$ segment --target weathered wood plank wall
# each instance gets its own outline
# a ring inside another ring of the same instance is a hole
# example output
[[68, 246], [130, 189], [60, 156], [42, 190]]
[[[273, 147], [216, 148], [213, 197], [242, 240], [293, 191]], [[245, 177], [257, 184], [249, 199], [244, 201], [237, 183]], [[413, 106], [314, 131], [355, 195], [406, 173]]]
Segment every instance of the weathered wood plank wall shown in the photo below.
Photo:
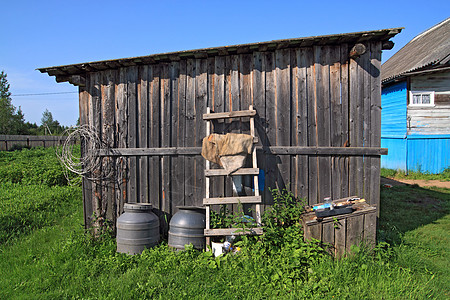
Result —
[[[137, 66], [87, 73], [86, 87], [80, 88], [80, 122], [94, 126], [107, 146], [113, 148], [144, 148], [199, 147], [205, 134], [205, 121], [201, 118], [208, 105], [216, 112], [246, 109], [252, 104], [257, 111], [256, 124], [259, 145], [266, 149], [273, 146], [330, 147], [380, 147], [380, 76], [381, 42], [366, 43], [367, 51], [359, 58], [349, 58], [349, 45], [345, 44], [307, 47], [190, 59]], [[112, 169], [116, 171], [113, 179], [94, 182], [84, 181], [85, 212], [88, 225], [93, 214], [105, 217], [114, 222], [122, 211], [124, 202], [150, 202], [161, 214], [174, 214], [178, 205], [201, 205], [204, 194], [204, 159], [199, 155], [167, 155], [105, 157], [100, 172], [105, 175]], [[267, 151], [258, 151], [258, 164], [265, 174], [264, 204], [271, 204], [270, 188], [288, 188], [298, 197], [305, 197], [311, 205], [328, 196], [336, 198], [358, 195], [377, 205], [379, 201], [379, 156], [298, 154], [275, 155]], [[211, 196], [232, 196], [232, 179], [215, 179], [211, 180]], [[214, 132], [249, 132], [247, 123], [214, 122]]]

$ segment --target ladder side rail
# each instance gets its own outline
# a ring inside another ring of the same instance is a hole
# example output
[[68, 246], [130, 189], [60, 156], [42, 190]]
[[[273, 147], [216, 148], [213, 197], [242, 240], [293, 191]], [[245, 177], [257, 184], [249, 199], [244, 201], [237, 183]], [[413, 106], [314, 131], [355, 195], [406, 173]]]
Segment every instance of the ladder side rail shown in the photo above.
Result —
[[[209, 230], [210, 228], [210, 205], [206, 205], [206, 209], [205, 214], [206, 217], [205, 221], [206, 225], [206, 229]], [[210, 198], [210, 177], [206, 177], [205, 180], [205, 188], [206, 198]], [[211, 121], [207, 119], [206, 133], [206, 137], [208, 137], [211, 133]], [[205, 164], [205, 168], [206, 170], [210, 170], [210, 161], [206, 160]], [[210, 245], [211, 239], [208, 235], [206, 238], [206, 246]], [[211, 111], [211, 109], [208, 105], [207, 110], [208, 115]]]
[[[256, 221], [259, 227], [260, 225], [261, 227], [261, 206], [260, 204], [256, 204]], [[254, 194], [255, 196], [259, 196], [259, 180], [258, 175], [254, 175]], [[257, 160], [256, 145], [254, 145], [252, 153], [252, 162], [253, 168], [258, 168], [257, 164]], [[255, 129], [254, 116], [250, 117], [250, 133], [254, 138], [255, 136]], [[249, 110], [253, 110], [253, 105], [249, 105]]]

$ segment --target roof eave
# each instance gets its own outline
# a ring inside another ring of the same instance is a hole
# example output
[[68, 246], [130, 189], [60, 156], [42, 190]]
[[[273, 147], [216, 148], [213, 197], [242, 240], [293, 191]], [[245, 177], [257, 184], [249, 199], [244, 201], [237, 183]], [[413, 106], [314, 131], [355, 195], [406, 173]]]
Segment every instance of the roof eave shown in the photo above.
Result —
[[256, 51], [264, 52], [279, 49], [298, 47], [309, 47], [315, 45], [324, 45], [348, 43], [351, 44], [376, 40], [385, 42], [397, 34], [400, 33], [403, 27], [350, 33], [287, 39], [245, 44], [189, 50], [126, 58], [90, 62], [41, 68], [36, 69], [42, 73], [46, 73], [50, 76], [58, 76], [57, 82], [70, 81], [70, 76], [75, 75], [82, 75], [88, 72], [105, 70], [136, 65], [151, 64], [162, 62], [178, 61], [182, 59], [195, 58], [207, 58], [207, 57], [250, 53]]

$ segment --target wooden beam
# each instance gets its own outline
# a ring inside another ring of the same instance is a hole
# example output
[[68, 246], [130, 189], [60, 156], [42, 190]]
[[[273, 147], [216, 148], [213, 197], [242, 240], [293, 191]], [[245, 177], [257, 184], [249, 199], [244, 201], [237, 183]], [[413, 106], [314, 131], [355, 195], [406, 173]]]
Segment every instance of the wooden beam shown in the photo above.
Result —
[[255, 116], [256, 114], [256, 110], [245, 110], [241, 111], [234, 111], [219, 113], [203, 114], [203, 119], [205, 120], [222, 119], [231, 118], [246, 117]]
[[216, 229], [205, 229], [204, 231], [204, 235], [207, 236], [218, 236], [239, 235], [261, 235], [263, 234], [263, 230], [260, 226], [256, 228], [245, 228], [245, 232], [242, 228], [236, 228]]
[[351, 49], [349, 54], [350, 58], [356, 58], [360, 56], [366, 52], [366, 46], [364, 44], [358, 43], [359, 44], [355, 44], [352, 49]]
[[86, 80], [85, 76], [79, 75], [73, 75], [69, 77], [68, 82], [73, 85], [76, 86], [80, 86], [85, 87], [86, 85]]
[[393, 49], [394, 45], [395, 45], [393, 41], [388, 40], [388, 41], [383, 42], [382, 46], [382, 50], [389, 50]]
[[[388, 155], [388, 148], [368, 147], [313, 147], [291, 146], [281, 146], [263, 147], [259, 146], [256, 147], [257, 151], [268, 154], [281, 155], [326, 155], [349, 156], [371, 156]], [[148, 156], [193, 155], [201, 155], [201, 147], [168, 147], [166, 148], [122, 148], [100, 149], [98, 155], [103, 156]], [[237, 176], [237, 173], [232, 174]]]
[[197, 155], [201, 154], [201, 147], [168, 147], [166, 148], [124, 148], [104, 149], [100, 149], [98, 154], [101, 156], [154, 156], [187, 155]]
[[206, 205], [213, 205], [228, 204], [249, 203], [261, 203], [261, 196], [240, 196], [236, 197], [226, 197], [208, 198], [204, 198], [203, 200], [203, 204]]
[[272, 154], [281, 155], [331, 155], [354, 156], [361, 156], [365, 155], [368, 156], [387, 155], [388, 153], [388, 148], [368, 147], [309, 147], [285, 146], [287, 147], [279, 146], [273, 146], [271, 147], [257, 147], [257, 150]]
[[55, 81], [58, 83], [64, 82], [68, 82], [70, 77], [72, 76], [64, 75], [55, 75]]
[[205, 170], [205, 176], [216, 176], [235, 175], [258, 175], [259, 173], [259, 168], [241, 168], [235, 171], [230, 174], [229, 175], [225, 169], [215, 169]]

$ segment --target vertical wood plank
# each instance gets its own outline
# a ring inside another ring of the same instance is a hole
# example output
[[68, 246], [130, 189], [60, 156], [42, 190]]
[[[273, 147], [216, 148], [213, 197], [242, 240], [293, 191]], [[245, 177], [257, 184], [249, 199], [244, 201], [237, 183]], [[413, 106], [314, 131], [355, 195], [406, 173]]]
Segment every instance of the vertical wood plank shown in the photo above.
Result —
[[[361, 86], [364, 81], [360, 82], [359, 59], [350, 59], [349, 74], [349, 121], [349, 143], [351, 147], [360, 147], [362, 142], [363, 126], [362, 119], [363, 107], [361, 107], [362, 103]], [[349, 158], [349, 190], [351, 195], [362, 195], [363, 190], [362, 189], [363, 182], [362, 157], [355, 156]]]
[[[290, 51], [286, 49], [275, 51], [276, 67], [276, 93], [275, 114], [275, 122], [276, 146], [290, 146], [290, 109], [291, 111], [290, 102], [291, 98], [290, 91], [291, 86], [290, 79]], [[290, 156], [284, 155], [279, 158], [282, 163], [278, 165], [279, 171], [277, 178], [277, 186], [280, 190], [284, 189], [290, 180]]]
[[302, 222], [304, 233], [304, 240], [306, 241], [310, 240], [312, 236], [311, 233], [311, 227], [306, 225], [304, 221]]
[[[161, 147], [165, 148], [170, 147], [171, 139], [172, 122], [171, 117], [172, 104], [171, 101], [170, 84], [171, 84], [169, 71], [169, 64], [165, 63], [161, 65], [161, 85], [160, 89], [161, 95]], [[169, 156], [163, 156], [161, 159], [161, 180], [162, 188], [161, 209], [165, 214], [170, 214], [171, 196], [171, 175], [170, 171], [171, 167], [170, 165], [171, 161]], [[168, 224], [163, 222], [164, 233], [168, 231]]]
[[[240, 100], [240, 109], [244, 110], [248, 109], [250, 105], [253, 105], [252, 100], [252, 83], [251, 72], [253, 68], [252, 54], [240, 54], [239, 57], [239, 78]], [[240, 126], [243, 133], [248, 133], [250, 129], [249, 126], [249, 118], [241, 118], [241, 122]], [[248, 180], [252, 180], [251, 176], [246, 176]]]
[[[371, 68], [370, 66], [371, 62], [370, 57], [370, 45], [367, 45], [367, 50], [361, 57], [363, 66], [360, 69], [362, 74], [359, 76], [363, 77], [363, 85], [362, 89], [363, 93], [363, 137], [362, 146], [367, 147], [371, 147], [371, 127], [371, 84], [372, 82], [370, 72]], [[371, 163], [371, 158], [367, 156], [363, 156], [363, 197], [371, 204], [370, 194], [370, 190], [371, 184], [370, 185]]]
[[[230, 57], [231, 68], [230, 73], [230, 83], [229, 87], [230, 91], [229, 96], [229, 102], [226, 111], [237, 111], [241, 109], [240, 86], [240, 72], [239, 68], [240, 64], [239, 55], [234, 55]], [[236, 132], [240, 132], [241, 128], [239, 122], [232, 122], [232, 120], [228, 120], [231, 122], [231, 131]]]
[[[149, 81], [149, 135], [149, 147], [155, 148], [160, 147], [161, 121], [160, 114], [161, 110], [160, 89], [160, 69], [159, 65], [150, 65], [148, 77]], [[149, 184], [150, 202], [155, 209], [160, 216], [161, 208], [161, 158], [157, 156], [149, 157]]]
[[[127, 90], [128, 112], [128, 148], [134, 148], [138, 147], [138, 138], [137, 123], [138, 119], [137, 112], [137, 90], [138, 70], [136, 66], [132, 66], [127, 68]], [[129, 157], [129, 168], [128, 172], [129, 183], [128, 187], [129, 193], [128, 203], [135, 203], [138, 201], [139, 189], [139, 184], [138, 186], [139, 178], [139, 167], [137, 163], [138, 157]]]
[[[318, 128], [317, 119], [317, 82], [316, 80], [317, 76], [316, 63], [314, 63], [307, 69], [307, 75], [308, 111], [308, 147], [314, 147], [319, 145], [317, 141], [318, 137], [317, 126]], [[308, 187], [308, 201], [310, 205], [313, 204], [318, 203], [319, 170], [318, 167], [318, 156], [310, 155], [308, 165], [309, 170]], [[313, 62], [315, 62], [315, 55], [314, 48], [308, 48], [307, 54], [311, 55]]]
[[[91, 127], [91, 130], [94, 130], [101, 140], [101, 93], [100, 74], [97, 72], [91, 74], [90, 78], [90, 82], [89, 89], [90, 87], [89, 108], [89, 123]], [[92, 181], [92, 192], [94, 221], [94, 228], [97, 228], [102, 225], [102, 221], [104, 217], [102, 209], [102, 199], [101, 180]], [[93, 173], [91, 177], [101, 178], [101, 164]]]
[[[115, 148], [114, 128], [115, 130], [115, 106], [115, 83], [116, 79], [115, 76], [116, 72], [112, 70], [108, 70], [103, 72], [101, 96], [102, 122], [102, 126], [101, 126], [103, 142], [107, 148]], [[104, 157], [102, 160], [102, 177], [107, 179], [103, 182], [102, 189], [103, 204], [102, 208], [106, 213], [106, 218], [115, 226], [116, 217], [115, 210], [116, 212], [115, 202], [114, 177], [115, 163], [113, 158], [109, 157]]]
[[335, 250], [334, 244], [335, 240], [335, 230], [333, 222], [327, 222], [322, 224], [322, 242], [326, 244], [328, 244], [329, 248], [328, 249], [329, 252], [334, 254]]
[[347, 218], [347, 223], [346, 244], [346, 251], [349, 252], [351, 251], [351, 246], [354, 245], [359, 245], [363, 237], [364, 215], [357, 215], [359, 216], [355, 216]]
[[[299, 73], [301, 68], [300, 69], [299, 64], [297, 61], [300, 56], [296, 54], [300, 49], [293, 49], [290, 51], [291, 89], [291, 117], [290, 115], [291, 123], [290, 122], [291, 130], [290, 128], [291, 136], [291, 145], [294, 146], [298, 145], [301, 132], [300, 125], [299, 95], [299, 91], [301, 88], [300, 83], [301, 81]], [[290, 160], [291, 166], [291, 176], [290, 183], [291, 181], [290, 189], [294, 196], [294, 197], [299, 198], [300, 183], [299, 182], [300, 175], [299, 166], [299, 155], [292, 155]]]
[[[172, 123], [172, 140], [171, 147], [185, 147], [185, 137], [184, 133], [185, 123], [185, 99], [186, 61], [181, 61], [179, 62], [172, 62], [170, 66], [171, 91], [172, 99], [172, 117], [171, 115]], [[171, 192], [172, 194], [172, 204], [171, 213], [172, 215], [177, 212], [177, 206], [184, 206], [184, 156], [175, 156], [170, 158], [172, 159], [171, 166], [172, 188]]]
[[[252, 101], [257, 113], [255, 117], [255, 128], [258, 139], [258, 145], [265, 147], [267, 144], [266, 126], [265, 93], [265, 62], [264, 55], [260, 52], [254, 52], [253, 55], [252, 84]], [[264, 173], [266, 169], [266, 155], [257, 152], [257, 159], [258, 165], [265, 179], [266, 176]], [[268, 185], [263, 186], [261, 183], [259, 186], [262, 197], [261, 213], [264, 211], [265, 201], [264, 195]]]
[[368, 213], [364, 215], [364, 230], [363, 237], [365, 244], [371, 248], [375, 247], [376, 241], [376, 230], [377, 218], [377, 214], [378, 213], [374, 212], [372, 213]]
[[311, 238], [317, 239], [318, 240], [322, 240], [322, 223], [318, 223], [316, 224], [308, 226], [310, 227]]
[[[330, 145], [334, 147], [343, 147], [342, 138], [342, 124], [343, 120], [342, 115], [341, 89], [340, 74], [340, 47], [331, 47], [329, 64], [330, 64], [330, 104], [331, 118], [330, 135], [331, 141]], [[342, 187], [342, 178], [340, 162], [341, 157], [335, 156], [331, 158], [331, 196], [333, 199], [337, 199], [341, 198]]]
[[[371, 68], [370, 72], [371, 76], [371, 104], [370, 145], [373, 147], [381, 147], [381, 56], [382, 52], [381, 47], [381, 42], [374, 42], [371, 46]], [[380, 191], [380, 157], [370, 157], [370, 203], [377, 206], [377, 210], [379, 215]]]
[[345, 254], [346, 250], [346, 238], [347, 224], [347, 220], [345, 219], [340, 219], [335, 229], [335, 253], [336, 257], [341, 257]]
[[[276, 112], [274, 108], [276, 104], [276, 85], [275, 78], [276, 80], [275, 61], [275, 56], [273, 52], [264, 52], [263, 55], [265, 63], [265, 93], [266, 115], [265, 113], [267, 127], [266, 128], [266, 142], [268, 147], [276, 145]], [[269, 205], [273, 204], [273, 198], [270, 189], [276, 188], [276, 180], [278, 176], [277, 160], [277, 156], [268, 153], [265, 160], [266, 166], [265, 175], [265, 182], [266, 186], [264, 191], [265, 205]]]
[[[341, 98], [342, 132], [342, 136], [341, 143], [342, 147], [348, 145], [349, 141], [349, 82], [348, 78], [349, 76], [349, 72], [348, 45], [343, 43], [340, 47], [340, 88]], [[340, 165], [341, 181], [341, 196], [346, 197], [350, 196], [349, 189], [349, 173], [348, 169], [349, 163], [349, 158], [344, 156], [339, 158]]]
[[[128, 113], [127, 90], [127, 83], [126, 76], [127, 72], [126, 68], [121, 68], [119, 71], [119, 80], [116, 89], [116, 106], [115, 110], [116, 116], [116, 134], [117, 146], [120, 148], [126, 148], [128, 143]], [[118, 157], [116, 160], [117, 175], [116, 196], [117, 216], [118, 218], [123, 211], [124, 202], [126, 204], [128, 199], [127, 176], [128, 160], [123, 157]]]
[[[293, 112], [291, 122], [294, 126], [292, 132], [292, 144], [298, 146], [308, 146], [308, 85], [313, 83], [308, 82], [307, 71], [309, 67], [313, 64], [312, 60], [312, 56], [307, 48], [295, 49], [295, 51], [291, 57], [296, 56], [296, 66], [292, 79], [293, 77], [294, 82], [293, 97], [295, 97], [292, 108]], [[293, 181], [295, 185], [295, 193], [296, 197], [304, 198], [308, 198], [308, 155], [296, 155], [294, 161], [294, 165], [292, 169], [295, 174]]]
[[[185, 139], [186, 147], [195, 147], [196, 143], [195, 139], [196, 127], [195, 117], [196, 117], [195, 109], [196, 91], [196, 69], [195, 60], [189, 58], [187, 61], [186, 86], [186, 118], [185, 125], [186, 123], [185, 133], [186, 141]], [[195, 156], [185, 156], [185, 205], [193, 205], [195, 202], [195, 187], [196, 183], [195, 160]], [[202, 178], [203, 174], [201, 174]]]
[[[225, 107], [225, 111], [237, 111], [241, 109], [240, 88], [240, 60], [239, 55], [234, 55], [227, 57], [226, 66], [227, 64], [227, 70], [229, 73], [227, 83], [228, 92], [227, 99]], [[241, 133], [241, 123], [235, 119], [229, 119], [225, 121], [225, 131], [228, 132]], [[225, 190], [226, 196], [233, 196], [233, 184], [231, 175], [225, 178]], [[232, 205], [227, 205], [227, 208], [237, 213], [239, 204], [234, 204]]]
[[[331, 138], [330, 127], [330, 95], [330, 75], [329, 71], [330, 59], [330, 46], [316, 46], [314, 49], [316, 73], [316, 90], [317, 116], [317, 142], [318, 146], [326, 147], [330, 145]], [[331, 161], [330, 157], [324, 156], [318, 156], [319, 177], [318, 198], [320, 202], [323, 198], [331, 196]]]
[[[149, 70], [147, 65], [139, 67], [139, 81], [140, 81], [138, 93], [138, 112], [139, 148], [148, 148], [148, 130], [149, 126], [148, 113], [149, 96], [148, 85], [149, 80], [148, 77]], [[144, 203], [149, 203], [149, 187], [148, 176], [149, 172], [148, 167], [148, 156], [143, 156], [139, 158], [139, 169], [140, 173], [139, 182], [139, 202]]]
[[[252, 54], [240, 54], [239, 57], [239, 78], [240, 100], [240, 110], [247, 110], [252, 104], [252, 83], [251, 72], [253, 68], [253, 63]], [[251, 134], [250, 118], [246, 117], [247, 118], [240, 118], [240, 132], [247, 134]], [[254, 176], [250, 176], [242, 176], [242, 181], [244, 186], [248, 189], [253, 186], [254, 188]], [[253, 211], [255, 211], [255, 205], [244, 205], [243, 209], [245, 213], [249, 214]], [[249, 156], [246, 162], [248, 166], [252, 165], [252, 160]], [[255, 193], [250, 192], [249, 195], [253, 195]]]
[[[83, 206], [84, 224], [85, 228], [91, 227], [90, 218], [93, 212], [92, 203], [92, 189], [91, 182], [84, 177], [83, 176], [82, 183], [83, 202]], [[79, 106], [80, 124], [81, 126], [89, 124], [89, 83], [90, 85], [89, 74], [86, 79], [86, 87], [79, 87]], [[81, 141], [81, 157], [85, 157], [87, 154], [87, 142], [83, 138]]]
[[[196, 147], [201, 147], [203, 138], [205, 136], [206, 130], [205, 123], [203, 119], [203, 114], [205, 113], [208, 106], [208, 78], [207, 73], [208, 67], [208, 63], [207, 59], [197, 59], [196, 64], [197, 74], [195, 84], [196, 84], [195, 89], [195, 128], [196, 126], [195, 137]], [[199, 157], [195, 162], [195, 174], [196, 180], [194, 201], [193, 205], [198, 206], [202, 206], [203, 202], [202, 200], [205, 194], [204, 176], [205, 160]]]
[[[214, 60], [214, 75], [211, 83], [212, 85], [211, 89], [212, 89], [211, 97], [212, 101], [211, 106], [214, 112], [224, 112], [225, 102], [225, 57], [221, 56], [216, 56]], [[225, 178], [221, 177], [216, 178], [211, 178], [211, 182], [212, 194], [215, 197], [225, 197]], [[224, 133], [224, 125], [223, 120], [218, 120], [214, 122], [211, 122], [213, 126], [213, 131], [217, 133]], [[218, 168], [218, 165], [214, 164], [213, 168]]]

